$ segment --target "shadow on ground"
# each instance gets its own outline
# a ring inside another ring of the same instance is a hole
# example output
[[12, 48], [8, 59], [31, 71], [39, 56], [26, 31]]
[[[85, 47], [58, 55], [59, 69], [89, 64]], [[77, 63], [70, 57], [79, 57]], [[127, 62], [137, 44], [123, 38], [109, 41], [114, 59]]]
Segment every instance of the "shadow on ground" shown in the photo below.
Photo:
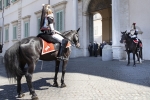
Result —
[[[108, 78], [112, 79], [126, 82], [141, 85], [150, 87], [150, 61], [145, 61], [141, 64], [137, 64], [136, 68], [132, 66], [132, 61], [130, 66], [126, 66], [127, 62], [125, 61], [120, 61], [116, 60], [110, 61], [103, 61], [102, 62], [101, 57], [83, 57], [79, 58], [73, 58], [69, 60], [67, 67], [66, 73], [79, 73], [91, 75], [101, 77]], [[54, 61], [48, 62], [44, 61], [43, 64], [42, 71], [41, 68], [42, 63], [40, 60], [37, 64], [36, 68], [34, 73], [43, 72], [54, 72], [55, 68], [55, 63]], [[2, 85], [4, 86], [0, 86], [0, 89], [2, 89], [0, 92], [0, 98], [1, 96], [1, 92], [4, 92], [6, 97], [13, 98], [15, 97], [11, 94], [11, 92], [17, 92], [13, 90], [15, 89], [16, 91], [16, 85]], [[35, 89], [37, 90], [42, 86], [49, 86], [50, 84], [45, 83], [47, 79], [53, 79], [51, 78], [45, 78], [33, 82]], [[28, 92], [27, 84], [26, 83], [22, 85], [24, 92]], [[0, 73], [1, 76], [6, 77], [6, 75], [3, 69], [5, 68], [1, 67], [2, 71]], [[8, 87], [11, 89], [7, 90], [6, 91], [6, 86], [8, 89]], [[60, 72], [61, 70], [61, 65], [60, 67]], [[42, 83], [44, 84], [41, 84]]]

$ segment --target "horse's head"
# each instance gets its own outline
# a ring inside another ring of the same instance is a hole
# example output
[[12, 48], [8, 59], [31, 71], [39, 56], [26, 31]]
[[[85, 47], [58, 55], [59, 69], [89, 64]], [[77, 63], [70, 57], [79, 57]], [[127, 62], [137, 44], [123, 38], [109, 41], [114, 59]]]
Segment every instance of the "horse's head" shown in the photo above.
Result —
[[74, 31], [73, 40], [74, 43], [77, 48], [81, 48], [80, 47], [79, 39], [78, 32], [80, 29], [81, 28], [77, 28], [79, 29]]
[[74, 43], [76, 47], [79, 48], [80, 48], [79, 38], [78, 33], [78, 32], [80, 29], [80, 28], [77, 30], [73, 30], [67, 31], [61, 34], [63, 34], [73, 45]]
[[127, 33], [128, 35], [127, 31], [123, 32], [120, 33], [122, 33], [120, 43], [125, 43], [127, 38]]

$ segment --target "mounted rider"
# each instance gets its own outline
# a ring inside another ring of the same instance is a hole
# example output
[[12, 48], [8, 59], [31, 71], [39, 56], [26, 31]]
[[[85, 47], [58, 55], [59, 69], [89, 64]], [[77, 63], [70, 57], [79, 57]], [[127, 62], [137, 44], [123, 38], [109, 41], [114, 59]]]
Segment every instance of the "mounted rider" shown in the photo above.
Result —
[[137, 23], [133, 23], [130, 31], [131, 35], [130, 35], [133, 40], [133, 41], [138, 43], [138, 41], [139, 41], [137, 37], [138, 32], [138, 28], [137, 30], [135, 24]]
[[139, 49], [139, 44], [140, 40], [137, 38], [138, 32], [138, 30], [135, 25], [137, 24], [135, 23], [133, 23], [131, 28], [130, 33], [131, 33], [130, 36], [137, 45], [138, 51]]
[[61, 44], [57, 58], [59, 60], [65, 60], [66, 58], [64, 56], [65, 49], [67, 45], [68, 41], [69, 40], [65, 39], [64, 38], [61, 34], [61, 33], [55, 30], [54, 27], [54, 16], [51, 6], [48, 4], [43, 4], [42, 12], [41, 16], [40, 29], [43, 33], [49, 34], [55, 39], [61, 43]]

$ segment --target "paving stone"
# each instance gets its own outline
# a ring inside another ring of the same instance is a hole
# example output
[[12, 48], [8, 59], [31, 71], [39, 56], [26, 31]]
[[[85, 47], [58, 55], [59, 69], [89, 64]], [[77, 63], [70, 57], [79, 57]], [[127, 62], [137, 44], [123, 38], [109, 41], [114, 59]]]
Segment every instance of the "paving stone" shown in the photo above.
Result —
[[[126, 66], [127, 62], [125, 61], [120, 61], [116, 60], [110, 61], [103, 61], [102, 62], [101, 57], [83, 57], [79, 58], [71, 58], [68, 63], [66, 72], [65, 77], [65, 84], [68, 86], [64, 88], [57, 87], [59, 88], [53, 87], [52, 87], [55, 67], [55, 62], [51, 61], [51, 62], [44, 61], [43, 64], [42, 71], [41, 68], [41, 61], [38, 62], [35, 71], [33, 75], [33, 85], [37, 94], [39, 98], [39, 100], [150, 100], [150, 61], [145, 61], [141, 64], [137, 64], [137, 66], [136, 67], [130, 66]], [[17, 93], [16, 92], [16, 83], [13, 83], [9, 84], [9, 82], [6, 76], [6, 74], [5, 69], [3, 64], [1, 64], [0, 67], [0, 100], [16, 100]], [[27, 86], [25, 77], [23, 77], [22, 80], [22, 89], [25, 94], [25, 97], [24, 97], [19, 100], [29, 100], [31, 99], [31, 95], [29, 95], [29, 91]], [[61, 78], [61, 67], [60, 65], [60, 70], [58, 74], [58, 82], [60, 86], [61, 84], [60, 82]]]

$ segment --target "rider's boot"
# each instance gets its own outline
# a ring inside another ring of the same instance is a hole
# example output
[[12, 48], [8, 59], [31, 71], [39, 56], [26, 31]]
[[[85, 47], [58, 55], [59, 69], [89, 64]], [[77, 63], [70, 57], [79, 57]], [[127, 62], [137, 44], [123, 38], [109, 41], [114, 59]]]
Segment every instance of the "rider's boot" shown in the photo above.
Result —
[[59, 60], [67, 60], [69, 58], [65, 58], [64, 55], [65, 50], [68, 42], [68, 40], [64, 39], [63, 38], [62, 43], [59, 50], [57, 58]]

